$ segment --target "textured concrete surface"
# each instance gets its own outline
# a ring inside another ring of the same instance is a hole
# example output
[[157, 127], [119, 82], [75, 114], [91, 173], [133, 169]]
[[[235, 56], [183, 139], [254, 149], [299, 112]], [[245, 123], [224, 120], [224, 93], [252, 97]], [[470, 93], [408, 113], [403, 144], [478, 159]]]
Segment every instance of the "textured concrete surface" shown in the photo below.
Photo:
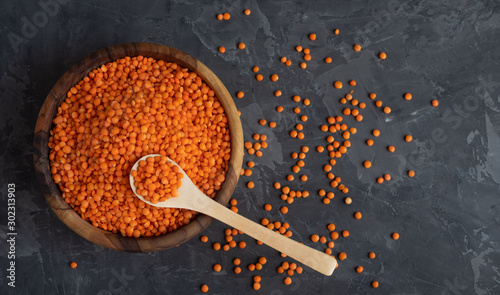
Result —
[[[500, 5], [494, 1], [322, 1], [153, 1], [149, 3], [55, 0], [27, 1], [0, 2], [0, 55], [0, 197], [0, 294], [200, 294], [200, 284], [208, 284], [213, 294], [248, 294], [252, 292], [252, 275], [262, 275], [261, 294], [500, 294], [500, 64]], [[245, 161], [254, 160], [256, 164], [251, 177], [242, 177], [235, 193], [240, 213], [256, 221], [265, 217], [291, 224], [295, 239], [323, 251], [326, 247], [309, 241], [310, 234], [329, 235], [325, 225], [334, 222], [338, 231], [349, 229], [351, 236], [337, 239], [332, 253], [346, 252], [348, 256], [330, 278], [306, 268], [302, 275], [294, 275], [290, 287], [283, 284], [284, 275], [276, 273], [276, 268], [284, 259], [275, 251], [243, 235], [236, 238], [247, 242], [247, 248], [216, 252], [209, 247], [213, 241], [222, 242], [225, 225], [215, 222], [204, 232], [211, 240], [205, 245], [196, 238], [174, 249], [148, 254], [121, 253], [99, 247], [81, 238], [65, 226], [49, 208], [39, 190], [32, 164], [32, 135], [38, 112], [48, 91], [69, 67], [93, 51], [115, 44], [138, 41], [159, 43], [177, 48], [198, 58], [217, 74], [232, 94], [244, 90], [245, 98], [235, 100], [240, 111], [246, 140], [254, 133], [267, 134], [269, 146], [262, 158], [245, 155]], [[359, 130], [351, 139], [352, 146], [332, 170], [351, 189], [346, 195], [335, 189], [336, 196], [329, 205], [324, 205], [316, 192], [321, 188], [329, 190], [329, 181], [321, 168], [329, 159], [327, 153], [319, 154], [312, 148], [326, 144], [326, 134], [318, 130], [327, 117], [340, 114], [344, 106], [338, 102], [351, 88], [356, 99], [367, 104], [362, 123], [346, 117], [345, 122]], [[294, 181], [290, 187], [311, 191], [309, 199], [295, 199], [288, 214], [282, 215], [278, 209], [284, 205], [272, 184], [276, 181], [283, 183], [295, 161], [289, 157], [303, 145], [311, 147], [301, 173], [310, 176], [307, 182]], [[14, 183], [16, 191], [16, 288], [7, 286], [8, 251], [7, 202], [9, 183]], [[290, 110], [298, 104], [290, 100], [293, 95], [311, 99], [311, 106], [300, 106], [309, 119], [304, 125], [306, 138], [301, 141], [287, 136], [300, 119]], [[298, 68], [302, 55], [293, 50], [297, 44], [310, 48], [312, 59], [305, 70]], [[366, 96], [373, 91], [393, 112], [387, 116]], [[260, 256], [267, 256], [268, 262], [261, 271], [251, 272], [245, 268]], [[364, 144], [374, 127], [382, 132], [372, 148]], [[236, 256], [242, 259], [243, 273], [234, 275], [232, 261]], [[262, 82], [255, 81], [251, 67], [259, 65], [265, 78]], [[264, 118], [279, 125], [274, 129], [258, 125], [257, 121]], [[390, 172], [392, 180], [382, 184], [375, 183], [375, 178]], [[232, 13], [230, 21], [219, 21], [214, 17], [221, 12]], [[345, 86], [340, 91], [331, 87], [334, 80], [341, 80]], [[294, 63], [288, 68], [278, 60], [285, 55]], [[224, 271], [215, 274], [211, 266], [221, 262]], [[249, 179], [256, 183], [255, 190], [246, 189], [245, 184]], [[266, 202], [274, 205], [271, 213], [261, 209]], [[365, 159], [373, 162], [371, 170], [361, 167]], [[376, 55], [382, 50], [389, 57], [382, 62]], [[281, 78], [273, 84], [268, 78], [275, 72]], [[406, 144], [402, 137], [412, 133], [414, 141]], [[364, 214], [360, 221], [351, 217], [356, 210]], [[351, 50], [355, 42], [363, 46], [360, 53]], [[387, 153], [386, 145], [396, 145], [396, 153]], [[410, 102], [401, 97], [406, 91], [414, 95]], [[318, 35], [314, 43], [306, 37], [311, 31]], [[395, 242], [389, 235], [399, 231], [401, 238]], [[68, 268], [69, 261], [78, 261], [78, 269]], [[434, 109], [429, 102], [436, 97], [440, 106]], [[342, 201], [345, 196], [354, 199], [349, 207]], [[286, 111], [278, 115], [274, 108], [280, 104]], [[381, 283], [377, 290], [369, 285], [374, 279]], [[237, 42], [245, 42], [247, 49], [237, 50]], [[378, 254], [372, 261], [366, 256], [370, 250]], [[359, 264], [365, 268], [361, 275], [353, 270]], [[277, 99], [272, 93], [280, 88], [284, 94]], [[405, 174], [411, 168], [417, 175], [410, 179]], [[350, 79], [357, 80], [357, 87], [347, 87]], [[226, 46], [226, 54], [217, 53], [218, 46]], [[330, 65], [322, 61], [327, 55], [334, 59]], [[251, 9], [251, 16], [242, 15], [245, 8]], [[335, 27], [341, 30], [337, 37], [332, 32]]]

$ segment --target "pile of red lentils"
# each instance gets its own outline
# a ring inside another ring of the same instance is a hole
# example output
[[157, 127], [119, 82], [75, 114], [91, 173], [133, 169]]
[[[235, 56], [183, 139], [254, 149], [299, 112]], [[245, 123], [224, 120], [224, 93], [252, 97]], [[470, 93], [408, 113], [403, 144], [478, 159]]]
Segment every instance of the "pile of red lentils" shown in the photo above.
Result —
[[[172, 208], [156, 208], [145, 203], [136, 197], [130, 188], [129, 175], [131, 168], [138, 159], [149, 154], [158, 154], [168, 157], [178, 164], [201, 190], [212, 198], [224, 182], [231, 152], [228, 120], [221, 104], [212, 89], [195, 73], [174, 63], [142, 56], [122, 58], [93, 70], [67, 93], [67, 97], [61, 104], [54, 119], [49, 140], [51, 173], [54, 181], [60, 188], [63, 198], [82, 218], [98, 228], [134, 238], [157, 236], [173, 231], [190, 222], [197, 212]], [[145, 187], [140, 187], [141, 192], [153, 201], [161, 200], [167, 193], [174, 197], [182, 175], [172, 167], [164, 167], [169, 169], [165, 176], [155, 180], [159, 185], [151, 183], [150, 165], [144, 165]], [[161, 196], [155, 193], [157, 187], [163, 191]]]

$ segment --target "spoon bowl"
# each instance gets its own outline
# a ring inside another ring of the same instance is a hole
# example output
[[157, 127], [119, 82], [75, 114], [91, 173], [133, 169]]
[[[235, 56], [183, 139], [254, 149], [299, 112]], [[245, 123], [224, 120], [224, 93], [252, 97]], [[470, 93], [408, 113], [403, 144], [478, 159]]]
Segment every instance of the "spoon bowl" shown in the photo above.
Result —
[[155, 203], [145, 200], [144, 197], [138, 194], [134, 179], [132, 175], [132, 171], [137, 171], [140, 161], [144, 160], [150, 157], [162, 156], [158, 154], [150, 154], [139, 159], [133, 166], [130, 173], [130, 184], [132, 189], [136, 196], [146, 203], [153, 206], [167, 208], [179, 208], [193, 210], [210, 216], [233, 227], [262, 242], [286, 255], [291, 257], [311, 268], [325, 275], [330, 276], [333, 272], [337, 264], [336, 259], [332, 256], [299, 243], [254, 222], [234, 212], [213, 200], [200, 191], [190, 179], [182, 168], [169, 158], [168, 161], [177, 166], [179, 170], [184, 176], [181, 181], [181, 185], [178, 189], [178, 196], [169, 198], [165, 201], [160, 201]]

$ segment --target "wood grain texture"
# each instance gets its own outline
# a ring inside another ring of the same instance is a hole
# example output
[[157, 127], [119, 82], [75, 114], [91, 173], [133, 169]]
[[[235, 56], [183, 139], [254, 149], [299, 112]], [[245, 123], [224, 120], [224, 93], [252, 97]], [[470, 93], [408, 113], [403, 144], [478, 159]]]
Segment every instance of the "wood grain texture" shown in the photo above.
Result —
[[116, 250], [135, 252], [147, 252], [163, 250], [179, 245], [197, 235], [212, 222], [213, 218], [203, 214], [199, 214], [188, 224], [175, 231], [158, 237], [138, 238], [139, 239], [127, 237], [97, 228], [81, 218], [63, 199], [58, 186], [53, 182], [50, 170], [48, 140], [53, 119], [61, 102], [66, 98], [67, 92], [92, 70], [104, 64], [126, 56], [142, 56], [174, 62], [198, 74], [214, 91], [225, 110], [229, 123], [231, 138], [231, 156], [225, 181], [214, 199], [222, 205], [226, 205], [233, 193], [239, 178], [243, 157], [243, 131], [237, 110], [231, 96], [219, 78], [205, 65], [193, 57], [174, 48], [151, 43], [128, 43], [99, 50], [91, 54], [70, 68], [56, 83], [47, 96], [39, 114], [35, 129], [33, 145], [34, 149], [33, 156], [36, 173], [43, 193], [49, 205], [60, 219], [75, 232], [86, 239], [101, 246]]

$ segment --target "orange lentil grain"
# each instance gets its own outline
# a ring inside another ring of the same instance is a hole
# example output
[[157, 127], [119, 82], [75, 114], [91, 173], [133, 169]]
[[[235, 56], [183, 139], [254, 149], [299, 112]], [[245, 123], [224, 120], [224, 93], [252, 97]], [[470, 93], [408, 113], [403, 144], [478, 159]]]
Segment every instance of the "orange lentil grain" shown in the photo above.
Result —
[[353, 47], [353, 49], [357, 52], [359, 52], [361, 50], [361, 46], [359, 44], [355, 44]]
[[267, 263], [267, 259], [264, 257], [260, 257], [259, 260], [258, 260], [261, 265], [265, 265]]
[[205, 284], [200, 287], [201, 292], [206, 293], [209, 291], [209, 287]]

